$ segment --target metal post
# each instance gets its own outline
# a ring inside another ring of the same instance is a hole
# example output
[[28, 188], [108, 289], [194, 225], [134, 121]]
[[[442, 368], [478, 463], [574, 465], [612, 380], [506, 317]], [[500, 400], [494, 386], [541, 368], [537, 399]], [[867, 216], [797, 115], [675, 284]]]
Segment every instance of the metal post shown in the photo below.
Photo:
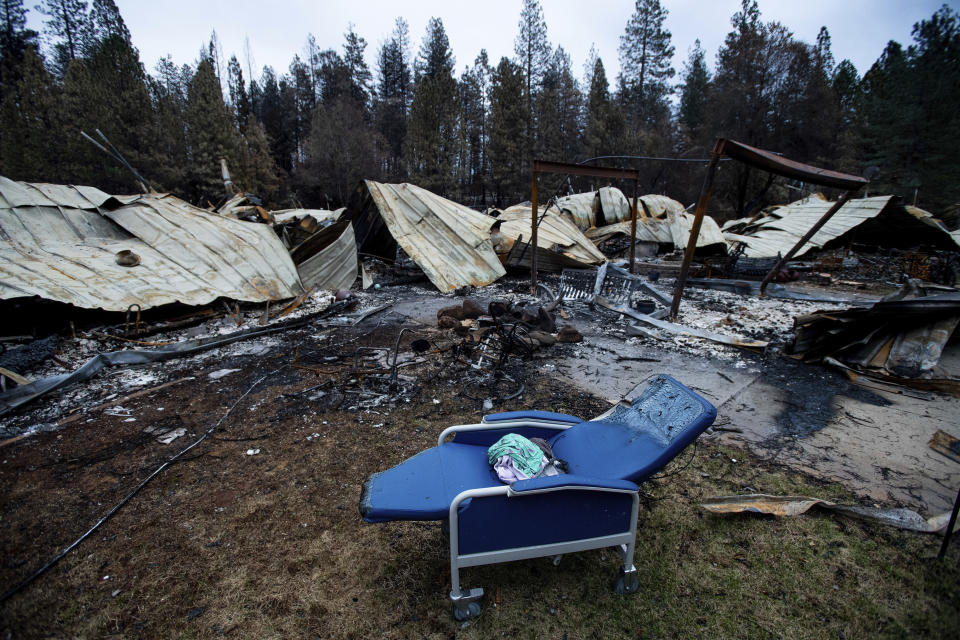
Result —
[[723, 149], [723, 141], [719, 139], [715, 146], [710, 160], [697, 204], [695, 215], [684, 257], [675, 287], [675, 291], [670, 313], [670, 318], [675, 321], [679, 310], [680, 302], [688, 275], [689, 269], [693, 259], [702, 222], [711, 194], [712, 184]]
[[760, 290], [760, 294], [763, 295], [767, 286], [780, 270], [783, 265], [794, 257], [794, 256], [829, 220], [859, 189], [859, 187], [845, 192], [841, 198], [816, 222], [796, 244], [779, 260], [765, 277], [761, 284]]
[[537, 295], [537, 253], [538, 231], [538, 174], [536, 170], [532, 170], [531, 175], [531, 208], [532, 212], [531, 225], [531, 249], [532, 253], [531, 258], [531, 295]]
[[945, 531], [944, 536], [938, 556], [938, 559], [943, 559], [946, 553], [958, 515], [958, 510], [960, 510], [960, 491], [958, 491], [958, 495], [953, 507], [947, 530]]
[[631, 219], [631, 233], [630, 256], [629, 270], [631, 274], [635, 272], [636, 244], [637, 223], [638, 209], [638, 184], [639, 180], [635, 178], [634, 181], [633, 207]]

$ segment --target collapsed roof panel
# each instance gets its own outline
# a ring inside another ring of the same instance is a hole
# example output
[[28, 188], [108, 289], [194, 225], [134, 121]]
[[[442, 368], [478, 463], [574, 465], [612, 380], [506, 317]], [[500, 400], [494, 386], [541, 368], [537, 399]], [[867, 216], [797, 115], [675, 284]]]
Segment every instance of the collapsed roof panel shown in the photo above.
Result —
[[598, 190], [599, 205], [600, 203], [599, 211], [594, 222], [597, 226], [612, 224], [626, 220], [630, 220], [631, 216], [631, 207], [629, 202], [621, 190], [615, 187], [603, 187]]
[[[888, 247], [909, 246], [920, 244], [956, 249], [958, 243], [938, 220], [925, 211], [897, 204], [893, 195], [850, 200], [798, 251], [797, 257], [843, 237], [851, 241]], [[744, 255], [748, 257], [768, 257], [787, 253], [811, 227], [819, 220], [833, 203], [817, 198], [805, 198], [748, 222], [742, 220], [736, 225], [725, 225], [729, 230], [736, 228], [737, 233], [725, 232], [724, 236], [731, 242], [742, 242], [746, 244]]]
[[291, 258], [296, 262], [301, 281], [305, 288], [316, 288], [330, 290], [349, 288], [357, 278], [358, 265], [355, 235], [351, 224], [345, 220], [318, 231], [291, 252]]
[[438, 289], [445, 292], [469, 285], [484, 286], [503, 276], [505, 271], [491, 245], [490, 231], [495, 219], [411, 184], [386, 184], [367, 180], [361, 185], [346, 214], [353, 224], [360, 252], [393, 260], [396, 243], [419, 266]]
[[[685, 247], [688, 241], [693, 219], [692, 215], [687, 213], [680, 203], [666, 196], [653, 194], [641, 196], [639, 200], [643, 203], [642, 213], [637, 220], [636, 241], [641, 242], [655, 242], [662, 245], [672, 245], [677, 248]], [[705, 216], [697, 242], [697, 248], [712, 246], [726, 247], [727, 242], [717, 223], [709, 216]], [[586, 234], [588, 238], [598, 243], [616, 235], [630, 236], [632, 223], [629, 218], [624, 221], [589, 230]]]
[[[88, 308], [121, 311], [136, 303], [143, 309], [174, 302], [197, 305], [222, 297], [257, 302], [293, 297], [303, 292], [297, 272], [285, 248], [268, 226], [228, 219], [197, 208], [172, 196], [154, 195], [114, 198], [90, 187], [18, 183], [0, 177], [0, 299], [35, 296]], [[118, 264], [118, 253], [123, 251], [135, 253], [140, 263], [133, 267]]]
[[575, 225], [581, 230], [585, 230], [595, 225], [596, 207], [596, 191], [569, 195], [557, 199], [556, 205], [571, 221]]
[[[605, 257], [587, 237], [570, 221], [557, 213], [555, 207], [550, 207], [545, 213], [540, 209], [541, 220], [538, 228], [537, 247], [549, 250], [556, 246], [561, 254], [583, 265], [599, 264], [605, 261]], [[530, 205], [514, 205], [501, 212], [496, 219], [500, 221], [500, 234], [515, 241], [521, 237], [526, 241], [530, 239], [532, 211]]]

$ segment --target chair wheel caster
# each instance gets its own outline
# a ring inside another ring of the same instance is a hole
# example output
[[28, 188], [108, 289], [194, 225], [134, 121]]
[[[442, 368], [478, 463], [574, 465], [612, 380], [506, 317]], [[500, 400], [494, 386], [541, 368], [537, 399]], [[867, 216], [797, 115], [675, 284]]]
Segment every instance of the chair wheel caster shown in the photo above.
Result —
[[614, 584], [614, 590], [617, 595], [629, 595], [637, 592], [639, 588], [639, 579], [636, 570], [632, 566], [630, 570], [626, 571], [621, 568], [620, 573]]
[[475, 602], [470, 602], [463, 606], [453, 605], [453, 617], [459, 622], [465, 621], [479, 617], [481, 612], [481, 607], [479, 603]]

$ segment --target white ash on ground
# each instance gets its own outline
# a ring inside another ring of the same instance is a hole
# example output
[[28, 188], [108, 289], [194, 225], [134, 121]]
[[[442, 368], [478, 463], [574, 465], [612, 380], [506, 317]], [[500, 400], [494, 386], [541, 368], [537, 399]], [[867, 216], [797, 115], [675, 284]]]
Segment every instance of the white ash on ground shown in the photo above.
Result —
[[[714, 333], [767, 341], [770, 345], [769, 349], [779, 350], [793, 341], [794, 318], [820, 310], [843, 309], [851, 305], [844, 304], [746, 296], [724, 291], [688, 288], [684, 293], [677, 324]], [[663, 349], [692, 353], [699, 353], [725, 359], [738, 361], [735, 366], [747, 366], [742, 359], [744, 349], [688, 335], [681, 335], [659, 332], [665, 339], [659, 340], [643, 337], [633, 337], [626, 339], [629, 344], [641, 344], [653, 342]], [[661, 289], [670, 290], [673, 282], [669, 282]]]

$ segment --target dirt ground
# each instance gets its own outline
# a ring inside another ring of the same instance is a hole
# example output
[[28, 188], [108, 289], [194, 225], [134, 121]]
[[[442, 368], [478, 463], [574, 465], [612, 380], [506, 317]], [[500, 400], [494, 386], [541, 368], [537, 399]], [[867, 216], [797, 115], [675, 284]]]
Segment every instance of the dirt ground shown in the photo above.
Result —
[[[705, 436], [646, 487], [635, 565], [640, 573], [640, 594], [616, 597], [610, 587], [618, 562], [610, 550], [569, 555], [556, 567], [547, 558], [463, 571], [463, 585], [486, 588], [485, 613], [475, 621], [456, 623], [449, 613], [447, 542], [439, 523], [363, 524], [356, 509], [364, 479], [434, 444], [444, 426], [479, 421], [485, 399], [509, 394], [521, 380], [525, 393], [494, 408], [544, 408], [589, 417], [605, 412], [611, 401], [561, 365], [604, 343], [591, 334], [583, 344], [559, 344], [527, 361], [510, 362], [507, 379], [483, 388], [453, 350], [416, 357], [408, 347], [415, 338], [427, 338], [435, 349], [446, 349], [452, 340], [427, 325], [436, 307], [460, 301], [414, 290], [388, 310], [351, 327], [323, 328], [313, 323], [242, 348], [224, 348], [199, 358], [131, 368], [122, 375], [175, 383], [121, 403], [124, 410], [91, 410], [61, 429], [40, 432], [0, 449], [0, 583], [6, 589], [32, 573], [100, 519], [152, 471], [218, 423], [213, 434], [169, 467], [62, 561], [0, 606], [0, 631], [5, 637], [360, 638], [372, 637], [755, 638], [955, 637], [960, 624], [960, 547], [955, 545], [944, 562], [935, 559], [940, 539], [818, 513], [784, 520], [761, 516], [711, 516], [696, 507], [702, 497], [751, 492], [816, 496], [848, 503], [864, 502], [863, 494], [787, 466], [725, 436]], [[392, 348], [402, 327], [413, 329], [401, 338], [401, 395], [395, 406], [369, 381], [363, 391], [344, 371], [358, 346]], [[609, 375], [635, 387], [653, 366], [686, 380], [662, 346], [641, 345], [657, 362], [622, 361]], [[43, 399], [16, 420], [44, 422], [68, 411], [64, 392]], [[92, 397], [68, 396], [88, 407], [123, 396], [116, 385], [102, 385]], [[168, 445], [157, 442], [157, 431], [186, 430]]]

